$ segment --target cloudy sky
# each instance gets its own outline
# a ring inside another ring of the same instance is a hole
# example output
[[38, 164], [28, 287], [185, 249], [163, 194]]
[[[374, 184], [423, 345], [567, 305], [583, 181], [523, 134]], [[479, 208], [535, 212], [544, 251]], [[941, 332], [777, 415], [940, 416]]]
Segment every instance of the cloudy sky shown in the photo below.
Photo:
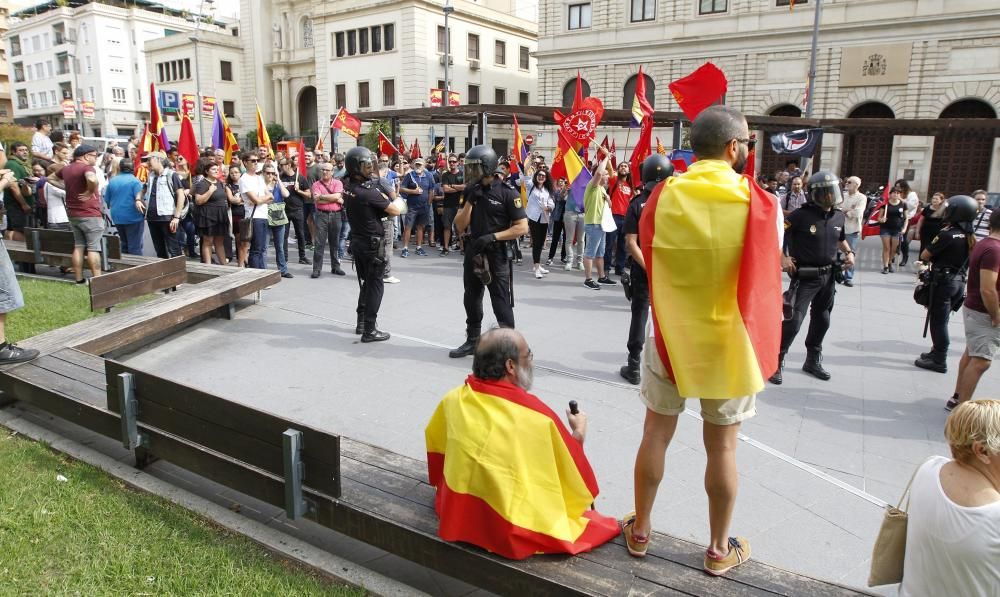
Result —
[[[215, 0], [216, 15], [220, 17], [234, 17], [238, 15], [239, 9], [239, 0]], [[197, 12], [201, 4], [201, 0], [171, 0], [166, 3], [173, 7], [187, 8], [193, 12]], [[36, 1], [26, 0], [9, 0], [12, 10], [12, 12], [41, 3]]]

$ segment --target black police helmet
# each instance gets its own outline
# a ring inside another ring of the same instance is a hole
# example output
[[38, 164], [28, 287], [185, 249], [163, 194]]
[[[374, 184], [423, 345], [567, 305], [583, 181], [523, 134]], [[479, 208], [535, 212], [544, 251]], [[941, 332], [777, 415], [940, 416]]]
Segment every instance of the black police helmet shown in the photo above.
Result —
[[819, 206], [828, 209], [833, 207], [841, 203], [843, 199], [840, 187], [840, 179], [833, 173], [826, 171], [818, 171], [809, 178], [806, 184], [806, 190], [810, 201]]
[[361, 146], [357, 146], [347, 151], [345, 158], [345, 168], [348, 176], [364, 176], [363, 165], [367, 163], [374, 166], [375, 160], [373, 154], [368, 148]]
[[661, 181], [673, 175], [674, 171], [674, 166], [666, 156], [657, 153], [653, 153], [642, 162], [640, 170], [641, 180], [644, 186], [651, 189], [650, 185], [654, 186]]
[[944, 222], [955, 223], [972, 222], [977, 214], [979, 208], [976, 200], [969, 196], [965, 195], [956, 195], [947, 200], [948, 204], [944, 211], [943, 218]]
[[490, 146], [484, 145], [478, 145], [473, 147], [466, 153], [465, 160], [465, 180], [470, 184], [479, 180], [496, 172], [499, 161], [497, 154]]

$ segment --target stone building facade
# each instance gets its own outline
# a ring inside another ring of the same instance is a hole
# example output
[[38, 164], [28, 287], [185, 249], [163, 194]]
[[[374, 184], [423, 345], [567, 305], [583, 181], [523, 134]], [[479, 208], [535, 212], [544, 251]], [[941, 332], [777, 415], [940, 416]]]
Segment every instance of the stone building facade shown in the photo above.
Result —
[[[679, 110], [666, 85], [710, 60], [723, 70], [730, 84], [725, 101], [749, 114], [801, 116], [804, 108], [816, 0], [798, 0], [792, 11], [787, 0], [543, 0], [540, 6], [539, 93], [541, 103], [564, 106], [571, 97], [577, 70], [608, 108], [630, 107], [629, 82], [642, 63], [652, 85], [657, 110]], [[1000, 11], [994, 3], [963, 0], [824, 0], [819, 40], [813, 116], [820, 118], [860, 118], [933, 119], [953, 117], [996, 118], [1000, 110]], [[839, 135], [829, 134], [824, 137], [821, 165], [846, 175], [858, 174], [872, 184], [883, 184], [890, 179], [908, 178], [921, 195], [939, 190], [949, 193], [968, 192], [974, 187], [1000, 188], [1000, 142], [987, 138], [863, 135], [848, 142]], [[760, 153], [759, 169], [768, 172], [784, 162], [768, 150]]]

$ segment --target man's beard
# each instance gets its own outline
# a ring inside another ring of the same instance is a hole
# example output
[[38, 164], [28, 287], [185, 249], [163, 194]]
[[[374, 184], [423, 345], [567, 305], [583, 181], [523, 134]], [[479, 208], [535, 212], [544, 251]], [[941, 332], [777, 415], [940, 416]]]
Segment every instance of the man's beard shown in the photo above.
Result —
[[530, 391], [533, 384], [533, 366], [530, 365], [526, 367], [517, 367], [516, 371], [517, 383], [518, 386], [525, 391]]
[[739, 174], [743, 173], [747, 164], [748, 159], [748, 155], [743, 155], [734, 163], [732, 167], [735, 172]]

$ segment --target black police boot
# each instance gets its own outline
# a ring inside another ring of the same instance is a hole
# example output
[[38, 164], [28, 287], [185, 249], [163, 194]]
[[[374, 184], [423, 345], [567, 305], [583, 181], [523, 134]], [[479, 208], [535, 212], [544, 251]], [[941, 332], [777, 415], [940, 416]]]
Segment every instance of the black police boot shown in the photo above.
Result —
[[638, 385], [641, 380], [639, 365], [639, 359], [629, 356], [627, 364], [621, 367], [619, 371], [620, 376], [633, 385]]
[[465, 343], [449, 352], [449, 358], [460, 358], [471, 355], [474, 353], [478, 340], [478, 336], [469, 336]]
[[364, 333], [361, 338], [362, 343], [378, 342], [387, 340], [391, 337], [389, 333], [378, 330], [375, 324], [372, 324], [369, 328], [366, 324]]
[[947, 373], [947, 369], [946, 356], [933, 351], [929, 353], [923, 353], [919, 358], [914, 361], [914, 365], [917, 367], [941, 373]]
[[805, 362], [802, 367], [802, 370], [821, 380], [828, 381], [832, 375], [821, 366], [822, 358], [820, 353], [809, 353]]
[[781, 385], [783, 382], [783, 376], [782, 374], [784, 366], [784, 353], [779, 356], [779, 362], [777, 371], [769, 378], [769, 382], [775, 385]]
[[361, 314], [357, 314], [357, 321], [355, 330], [355, 334], [360, 335], [364, 334], [364, 316]]

